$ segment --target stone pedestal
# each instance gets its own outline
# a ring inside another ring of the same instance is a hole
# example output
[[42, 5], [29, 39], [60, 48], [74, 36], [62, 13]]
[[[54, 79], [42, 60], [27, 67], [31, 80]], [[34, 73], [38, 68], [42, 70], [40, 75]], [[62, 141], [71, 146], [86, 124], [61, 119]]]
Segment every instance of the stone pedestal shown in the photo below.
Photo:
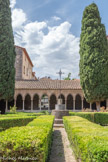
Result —
[[[57, 107], [56, 105], [56, 110], [52, 110], [52, 115], [56, 116], [55, 117], [55, 119], [54, 124], [58, 125], [63, 124], [63, 116], [69, 116], [69, 111], [67, 110], [61, 110], [66, 108], [65, 107], [64, 104], [62, 108], [62, 105], [58, 105]], [[60, 107], [60, 111], [59, 109]]]
[[65, 110], [65, 104], [62, 104], [62, 99], [60, 99], [59, 98], [58, 103], [59, 104], [55, 105], [55, 110], [52, 110], [52, 115], [56, 116], [55, 117], [55, 119], [54, 123], [56, 126], [59, 125], [63, 125], [63, 116], [69, 116], [69, 111], [67, 110]]

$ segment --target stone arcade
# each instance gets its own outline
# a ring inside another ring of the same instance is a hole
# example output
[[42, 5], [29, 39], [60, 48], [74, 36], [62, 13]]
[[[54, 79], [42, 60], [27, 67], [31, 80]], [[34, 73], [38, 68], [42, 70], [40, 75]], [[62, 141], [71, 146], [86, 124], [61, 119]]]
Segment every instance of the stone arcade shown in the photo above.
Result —
[[[51, 110], [55, 109], [55, 106], [58, 102], [59, 97], [60, 99], [60, 94], [59, 90], [60, 86], [60, 80], [53, 80], [49, 78], [45, 77], [38, 80], [35, 75], [35, 74], [32, 70], [33, 66], [32, 62], [25, 48], [15, 46], [16, 50], [16, 63], [15, 61], [16, 74], [15, 93], [13, 101], [9, 101], [3, 102], [5, 101], [0, 101], [0, 104], [1, 108], [5, 106], [7, 111], [9, 110], [10, 106], [16, 105], [18, 111], [32, 111], [37, 112], [43, 110], [47, 110], [51, 111]], [[65, 104], [65, 109], [71, 110], [74, 111], [80, 111], [84, 108], [91, 108], [89, 109], [94, 110], [96, 109], [96, 105], [95, 103], [91, 104], [87, 103], [84, 97], [80, 84], [80, 80], [79, 79], [75, 79], [73, 80], [61, 80], [61, 97], [63, 101], [63, 104]], [[108, 107], [108, 100], [107, 100], [100, 103], [100, 106], [103, 106]]]

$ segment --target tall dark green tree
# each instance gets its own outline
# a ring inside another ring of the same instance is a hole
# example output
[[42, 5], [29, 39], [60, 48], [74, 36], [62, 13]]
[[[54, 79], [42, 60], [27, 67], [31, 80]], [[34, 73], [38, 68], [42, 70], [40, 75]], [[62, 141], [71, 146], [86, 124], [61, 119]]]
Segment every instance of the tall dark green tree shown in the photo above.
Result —
[[94, 3], [92, 3], [92, 4], [86, 7], [83, 13], [82, 24], [81, 34], [80, 39], [80, 80], [81, 84], [85, 97], [88, 102], [95, 102], [97, 103], [97, 107], [99, 110], [99, 102], [108, 98], [108, 53], [107, 44], [106, 33], [104, 25], [101, 22], [101, 20], [97, 5]]
[[[15, 70], [14, 66], [15, 60], [15, 54], [14, 41], [12, 28], [11, 17], [11, 13], [10, 4], [9, 0], [0, 0], [0, 100], [10, 100], [12, 99], [14, 95], [15, 79]], [[5, 107], [1, 110], [3, 114], [5, 111]]]

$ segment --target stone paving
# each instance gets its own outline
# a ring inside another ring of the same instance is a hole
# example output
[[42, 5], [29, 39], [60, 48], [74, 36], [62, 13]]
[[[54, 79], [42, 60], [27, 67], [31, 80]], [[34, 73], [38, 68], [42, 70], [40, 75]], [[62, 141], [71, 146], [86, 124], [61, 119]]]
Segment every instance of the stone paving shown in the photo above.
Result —
[[76, 162], [76, 161], [71, 148], [70, 145], [67, 135], [67, 134], [64, 128], [54, 128], [53, 139], [52, 147], [51, 152], [51, 154], [49, 158], [49, 162]]

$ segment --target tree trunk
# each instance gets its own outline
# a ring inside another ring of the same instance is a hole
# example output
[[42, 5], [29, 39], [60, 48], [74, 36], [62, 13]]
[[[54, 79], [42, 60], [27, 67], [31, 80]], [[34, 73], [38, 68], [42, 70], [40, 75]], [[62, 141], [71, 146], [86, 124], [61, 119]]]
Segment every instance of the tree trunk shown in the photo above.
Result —
[[96, 106], [98, 113], [100, 110], [100, 102], [96, 102]]

